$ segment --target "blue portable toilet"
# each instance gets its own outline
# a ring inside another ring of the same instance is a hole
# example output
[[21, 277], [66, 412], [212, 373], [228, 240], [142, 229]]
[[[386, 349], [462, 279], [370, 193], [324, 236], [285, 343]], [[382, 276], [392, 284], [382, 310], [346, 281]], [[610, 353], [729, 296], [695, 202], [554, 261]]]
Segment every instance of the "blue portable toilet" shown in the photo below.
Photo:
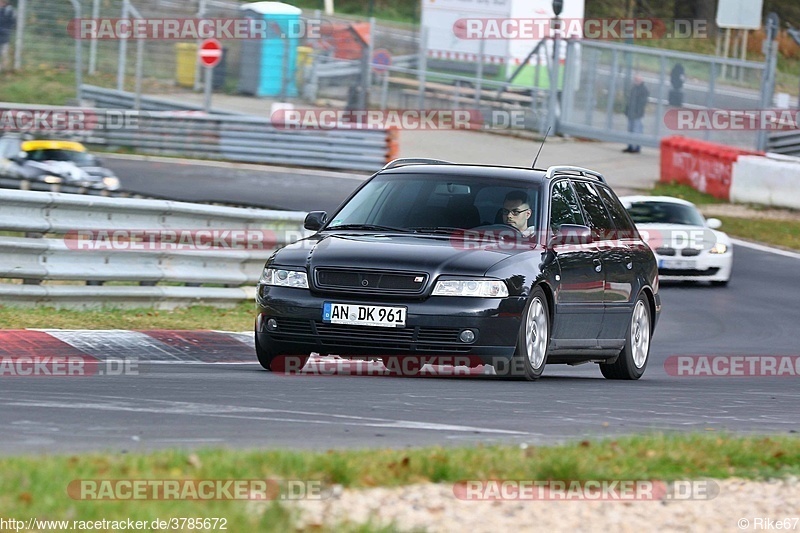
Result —
[[291, 97], [298, 95], [296, 81], [297, 55], [301, 29], [301, 9], [279, 2], [256, 2], [241, 6], [244, 17], [264, 21], [263, 23], [253, 23], [255, 28], [265, 28], [265, 38], [244, 41], [242, 45], [240, 67], [239, 92], [256, 96], [268, 96]]

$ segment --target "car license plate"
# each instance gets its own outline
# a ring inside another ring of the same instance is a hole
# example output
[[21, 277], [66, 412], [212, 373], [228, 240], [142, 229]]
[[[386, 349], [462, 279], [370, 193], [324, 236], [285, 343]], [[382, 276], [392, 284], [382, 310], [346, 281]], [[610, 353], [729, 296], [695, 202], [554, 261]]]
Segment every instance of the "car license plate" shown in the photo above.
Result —
[[358, 325], [384, 327], [405, 327], [407, 309], [403, 307], [395, 307], [349, 304], [325, 302], [323, 306], [323, 322], [335, 324]]
[[696, 269], [696, 262], [691, 260], [679, 260], [661, 259], [659, 262], [659, 269], [685, 270]]

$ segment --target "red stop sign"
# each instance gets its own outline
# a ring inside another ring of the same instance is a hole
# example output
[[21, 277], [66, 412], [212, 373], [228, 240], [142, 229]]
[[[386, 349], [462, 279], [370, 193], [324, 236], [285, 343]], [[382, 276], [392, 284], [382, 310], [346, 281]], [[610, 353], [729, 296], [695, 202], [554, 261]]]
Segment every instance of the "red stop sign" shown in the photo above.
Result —
[[211, 38], [203, 41], [199, 50], [199, 57], [202, 65], [208, 68], [212, 68], [218, 65], [222, 58], [222, 44], [216, 39]]

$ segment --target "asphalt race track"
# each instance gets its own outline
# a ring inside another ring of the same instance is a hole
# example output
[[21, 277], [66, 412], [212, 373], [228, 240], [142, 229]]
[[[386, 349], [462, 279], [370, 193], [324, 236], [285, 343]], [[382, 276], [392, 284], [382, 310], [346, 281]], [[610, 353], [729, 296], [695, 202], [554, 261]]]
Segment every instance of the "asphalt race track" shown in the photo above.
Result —
[[320, 210], [333, 211], [368, 175], [362, 172], [335, 172], [318, 170], [281, 168], [221, 162], [191, 162], [187, 160], [155, 157], [145, 159], [140, 156], [120, 156], [104, 153], [103, 162], [118, 175], [124, 191], [188, 202], [214, 202], [274, 209], [301, 211]]
[[[168, 447], [204, 447], [208, 446], [309, 448], [444, 445], [479, 442], [546, 443], [574, 438], [605, 436], [657, 430], [786, 434], [800, 431], [800, 411], [797, 407], [798, 374], [779, 377], [681, 377], [669, 374], [664, 365], [672, 355], [719, 355], [798, 356], [800, 313], [800, 256], [788, 257], [736, 245], [733, 280], [728, 288], [677, 285], [661, 287], [664, 307], [645, 376], [638, 382], [606, 382], [594, 364], [575, 367], [550, 366], [538, 382], [507, 382], [490, 376], [421, 378], [338, 375], [277, 375], [264, 372], [256, 363], [232, 363], [255, 360], [248, 335], [230, 336], [226, 342], [214, 346], [195, 340], [170, 348], [179, 352], [155, 357], [150, 340], [112, 349], [113, 334], [105, 344], [83, 339], [88, 351], [140, 359], [138, 375], [73, 377], [0, 377], [0, 454], [83, 452], [89, 450], [132, 451]], [[165, 343], [173, 342], [162, 333], [155, 333]]]

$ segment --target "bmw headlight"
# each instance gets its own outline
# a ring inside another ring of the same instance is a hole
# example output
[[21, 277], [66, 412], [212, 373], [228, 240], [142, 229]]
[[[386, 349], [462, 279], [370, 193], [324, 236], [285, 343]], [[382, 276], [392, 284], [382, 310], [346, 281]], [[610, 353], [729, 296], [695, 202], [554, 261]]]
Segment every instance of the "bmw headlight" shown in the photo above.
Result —
[[43, 179], [45, 183], [52, 184], [58, 184], [62, 183], [63, 179], [61, 177], [53, 175], [45, 175]]
[[432, 294], [434, 296], [458, 296], [499, 298], [509, 296], [507, 285], [502, 281], [498, 280], [477, 279], [473, 280], [441, 280], [437, 282]]
[[115, 190], [119, 188], [120, 183], [118, 177], [108, 176], [103, 178], [103, 183], [105, 187], [111, 190]]
[[309, 288], [306, 272], [274, 268], [265, 268], [258, 283], [273, 286], [277, 286], [297, 288]]
[[722, 254], [726, 253], [728, 249], [727, 245], [726, 245], [722, 243], [716, 243], [709, 251], [709, 253], [714, 254]]

